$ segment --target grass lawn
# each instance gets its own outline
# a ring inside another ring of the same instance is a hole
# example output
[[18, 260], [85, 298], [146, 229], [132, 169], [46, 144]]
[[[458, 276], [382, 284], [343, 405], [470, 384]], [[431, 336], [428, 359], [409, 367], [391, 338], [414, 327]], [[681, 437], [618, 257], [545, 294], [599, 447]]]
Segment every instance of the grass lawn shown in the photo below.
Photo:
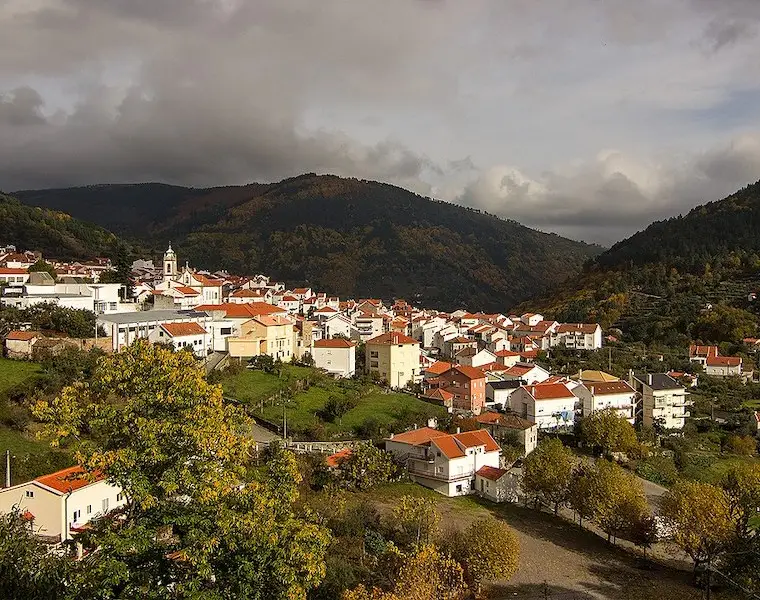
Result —
[[[302, 367], [285, 366], [282, 377], [257, 371], [248, 370], [225, 378], [222, 383], [226, 395], [251, 406], [254, 418], [258, 416], [279, 425], [283, 419], [283, 408], [281, 404], [267, 402], [278, 390], [297, 380], [308, 378], [311, 384], [307, 390], [297, 393], [287, 407], [287, 418], [290, 431], [303, 434], [318, 426], [324, 426], [324, 432], [330, 436], [352, 436], [357, 427], [374, 420], [378, 426], [389, 432], [416, 423], [425, 425], [428, 417], [445, 415], [444, 409], [425, 402], [406, 394], [388, 393], [376, 386], [362, 388], [359, 383], [351, 381], [336, 381], [313, 369]], [[358, 404], [333, 423], [321, 420], [316, 413], [323, 408], [331, 396], [344, 397], [351, 393], [359, 393]]]
[[32, 434], [22, 433], [0, 425], [0, 452], [4, 453], [7, 450], [11, 450], [11, 454], [39, 454], [50, 450], [49, 444], [44, 441], [36, 440]]
[[41, 372], [39, 364], [31, 362], [11, 360], [0, 357], [0, 395], [6, 394], [6, 392], [24, 381], [37, 375]]

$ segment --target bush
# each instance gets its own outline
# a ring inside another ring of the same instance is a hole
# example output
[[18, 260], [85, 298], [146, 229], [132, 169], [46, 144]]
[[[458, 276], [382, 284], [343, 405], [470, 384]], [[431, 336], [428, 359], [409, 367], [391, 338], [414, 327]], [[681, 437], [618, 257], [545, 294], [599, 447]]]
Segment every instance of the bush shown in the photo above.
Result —
[[742, 456], [753, 456], [757, 451], [757, 443], [756, 439], [750, 436], [743, 436], [733, 435], [728, 437], [725, 444], [725, 451]]

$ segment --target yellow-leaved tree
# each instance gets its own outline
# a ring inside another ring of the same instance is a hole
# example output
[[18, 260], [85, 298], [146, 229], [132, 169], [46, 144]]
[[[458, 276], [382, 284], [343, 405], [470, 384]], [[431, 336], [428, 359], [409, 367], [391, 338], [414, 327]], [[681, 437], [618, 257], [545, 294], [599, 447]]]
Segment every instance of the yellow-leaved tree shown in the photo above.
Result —
[[152, 598], [203, 597], [236, 597], [291, 600], [305, 599], [308, 590], [317, 586], [324, 576], [329, 532], [295, 510], [300, 477], [293, 454], [275, 448], [263, 469], [255, 470], [251, 464], [250, 421], [241, 410], [224, 402], [220, 387], [209, 384], [193, 355], [138, 341], [121, 353], [101, 358], [90, 381], [77, 383], [64, 389], [54, 401], [37, 403], [34, 414], [46, 422], [54, 443], [78, 439], [77, 461], [93, 476], [101, 475], [122, 488], [128, 506], [95, 521], [78, 539], [93, 551], [75, 570], [68, 588], [76, 598], [129, 597]]

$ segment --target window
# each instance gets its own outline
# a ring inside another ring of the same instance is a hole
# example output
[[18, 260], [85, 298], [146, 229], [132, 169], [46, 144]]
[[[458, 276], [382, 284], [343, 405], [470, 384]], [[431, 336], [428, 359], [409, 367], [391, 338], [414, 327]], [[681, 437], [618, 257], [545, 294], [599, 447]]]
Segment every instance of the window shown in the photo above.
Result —
[[117, 502], [121, 502], [123, 499], [123, 492], [122, 494], [121, 492], [117, 494], [116, 499]]
[[378, 358], [378, 352], [376, 351], [371, 351], [370, 353], [370, 357], [373, 358]]
[[226, 328], [221, 328], [220, 331], [221, 335], [231, 335], [232, 333], [232, 328], [230, 327], [224, 327]]
[[87, 505], [86, 510], [86, 514], [88, 514], [88, 515], [92, 513], [92, 505]]
[[109, 510], [109, 500], [110, 499], [106, 498], [102, 500], [102, 512], [105, 513]]
[[462, 486], [463, 485], [460, 484], [456, 485], [456, 491], [457, 493], [461, 493], [462, 491]]
[[33, 498], [34, 496], [34, 491], [30, 490], [27, 490], [25, 493], [25, 497], [29, 498]]
[[73, 516], [73, 522], [77, 522], [81, 516], [81, 510], [74, 510], [73, 513], [72, 518]]

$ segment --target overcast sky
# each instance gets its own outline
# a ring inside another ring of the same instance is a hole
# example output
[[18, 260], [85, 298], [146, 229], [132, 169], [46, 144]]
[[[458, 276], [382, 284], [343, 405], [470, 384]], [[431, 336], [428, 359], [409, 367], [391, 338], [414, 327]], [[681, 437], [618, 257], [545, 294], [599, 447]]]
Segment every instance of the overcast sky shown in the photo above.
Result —
[[383, 180], [450, 201], [473, 206], [569, 237], [609, 244], [659, 219], [726, 195], [760, 177], [760, 0], [314, 0], [0, 0], [0, 190], [104, 183], [154, 181], [203, 186], [277, 180], [309, 171]]

